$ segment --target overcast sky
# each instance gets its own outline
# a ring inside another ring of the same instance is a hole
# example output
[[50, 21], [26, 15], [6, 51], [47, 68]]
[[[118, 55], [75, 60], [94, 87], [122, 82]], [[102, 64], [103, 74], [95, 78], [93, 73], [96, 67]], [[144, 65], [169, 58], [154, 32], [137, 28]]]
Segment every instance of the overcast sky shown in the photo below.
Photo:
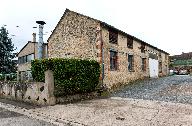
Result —
[[[7, 25], [6, 27], [8, 30], [13, 41], [16, 47], [18, 52], [27, 42], [32, 40], [32, 33], [34, 32], [38, 33], [38, 29], [33, 29], [34, 26], [38, 27], [35, 20], [43, 20], [47, 23], [44, 27], [44, 41], [46, 42], [49, 36], [63, 14], [66, 8], [105, 22], [138, 38], [171, 54], [172, 55], [179, 54], [183, 52], [192, 52], [192, 0], [49, 0], [1, 0], [0, 5], [0, 26]], [[37, 38], [38, 41], [38, 35]]]

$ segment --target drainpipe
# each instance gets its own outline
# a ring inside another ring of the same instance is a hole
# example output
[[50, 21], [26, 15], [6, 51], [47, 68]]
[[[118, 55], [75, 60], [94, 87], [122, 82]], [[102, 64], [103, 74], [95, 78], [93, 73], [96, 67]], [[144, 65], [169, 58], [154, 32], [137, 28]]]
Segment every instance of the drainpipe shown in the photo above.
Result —
[[104, 78], [104, 52], [103, 41], [102, 34], [102, 30], [100, 30], [100, 37], [101, 47], [100, 45], [101, 55], [102, 55], [101, 57], [101, 61], [102, 69], [101, 67], [102, 71], [101, 69], [102, 77], [102, 85], [104, 88], [104, 82], [103, 84]]
[[47, 24], [43, 21], [36, 21], [37, 24], [39, 24], [39, 36], [38, 49], [38, 59], [42, 59], [43, 57], [43, 28], [44, 24]]

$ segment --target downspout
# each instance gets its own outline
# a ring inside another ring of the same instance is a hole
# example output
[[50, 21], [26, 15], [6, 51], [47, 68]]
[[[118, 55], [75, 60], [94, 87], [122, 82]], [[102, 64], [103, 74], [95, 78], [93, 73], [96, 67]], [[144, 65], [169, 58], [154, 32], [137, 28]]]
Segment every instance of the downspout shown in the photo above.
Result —
[[102, 87], [104, 87], [104, 82], [103, 84], [104, 78], [104, 51], [103, 42], [102, 31], [100, 28], [100, 40], [101, 44], [100, 48], [101, 54], [101, 72], [102, 76], [100, 77], [102, 77], [101, 84], [102, 82]]

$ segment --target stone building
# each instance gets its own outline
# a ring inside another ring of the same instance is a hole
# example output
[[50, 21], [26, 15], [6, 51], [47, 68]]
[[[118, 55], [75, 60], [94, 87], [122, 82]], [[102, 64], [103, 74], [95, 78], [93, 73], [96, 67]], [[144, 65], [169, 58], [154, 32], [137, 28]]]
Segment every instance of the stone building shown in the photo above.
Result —
[[[36, 35], [37, 34], [33, 33], [33, 42], [29, 41], [28, 42], [20, 51], [17, 55], [18, 59], [17, 77], [18, 79], [16, 80], [27, 80], [31, 78], [32, 78], [31, 73], [31, 61], [38, 58], [38, 43], [36, 41]], [[43, 48], [43, 58], [47, 58], [48, 57], [47, 54], [47, 43], [44, 43]]]
[[168, 66], [169, 62], [168, 57], [168, 53], [141, 40], [118, 29], [106, 23], [89, 17], [66, 9], [64, 14], [56, 26], [54, 30], [48, 39], [48, 58], [54, 58], [58, 57], [63, 58], [72, 58], [93, 59], [98, 61], [102, 65], [101, 75], [100, 79], [102, 80], [103, 84], [107, 86], [108, 88], [112, 88], [131, 81], [147, 77], [151, 77], [166, 76], [168, 73]]

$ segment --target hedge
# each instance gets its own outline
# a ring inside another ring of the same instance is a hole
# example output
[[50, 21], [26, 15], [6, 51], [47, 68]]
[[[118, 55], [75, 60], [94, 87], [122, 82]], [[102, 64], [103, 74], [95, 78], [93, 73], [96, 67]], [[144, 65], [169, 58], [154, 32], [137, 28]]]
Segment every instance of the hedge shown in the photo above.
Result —
[[39, 82], [43, 82], [45, 78], [44, 72], [49, 69], [53, 71], [55, 87], [55, 89], [54, 93], [56, 97], [81, 93], [86, 93], [94, 91], [98, 85], [99, 81], [100, 71], [100, 67], [99, 63], [93, 60], [70, 59], [55, 58], [51, 58], [53, 59], [48, 59], [36, 60], [32, 61], [32, 67], [31, 67], [33, 79]]

